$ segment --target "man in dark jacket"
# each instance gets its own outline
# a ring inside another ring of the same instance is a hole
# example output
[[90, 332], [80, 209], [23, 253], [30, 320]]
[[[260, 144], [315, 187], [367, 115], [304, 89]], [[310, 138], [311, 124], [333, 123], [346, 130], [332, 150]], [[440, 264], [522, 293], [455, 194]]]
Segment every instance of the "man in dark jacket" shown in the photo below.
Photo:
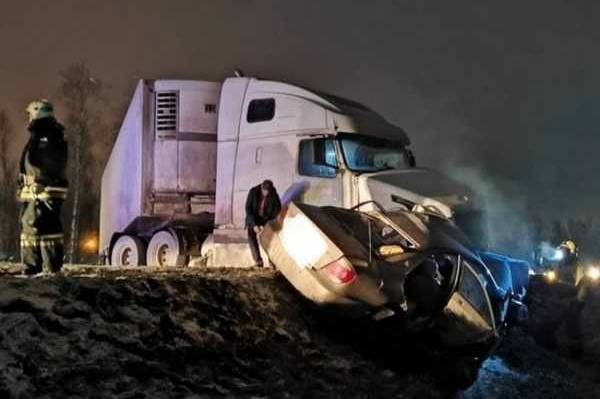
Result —
[[64, 137], [64, 127], [55, 120], [52, 105], [46, 100], [35, 100], [28, 106], [30, 138], [23, 152], [20, 163], [20, 186], [18, 192], [18, 199], [22, 203], [21, 214], [21, 247], [22, 261], [26, 267], [25, 274], [30, 275], [41, 273], [49, 274], [60, 271], [63, 263], [63, 230], [61, 220], [61, 208], [67, 194], [66, 164], [67, 160], [67, 144]]
[[248, 234], [248, 239], [253, 258], [257, 266], [262, 267], [263, 263], [260, 252], [257, 236], [262, 230], [264, 225], [269, 221], [276, 218], [281, 209], [280, 199], [272, 181], [266, 179], [260, 185], [256, 186], [249, 191], [246, 203], [246, 226]]

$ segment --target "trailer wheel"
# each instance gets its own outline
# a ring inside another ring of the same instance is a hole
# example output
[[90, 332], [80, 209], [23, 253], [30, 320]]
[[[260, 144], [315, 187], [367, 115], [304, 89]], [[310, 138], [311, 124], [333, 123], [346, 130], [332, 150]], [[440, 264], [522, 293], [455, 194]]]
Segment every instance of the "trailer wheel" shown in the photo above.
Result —
[[187, 262], [186, 256], [183, 253], [183, 246], [176, 232], [164, 230], [154, 234], [148, 246], [146, 256], [149, 266], [184, 266]]
[[127, 235], [123, 235], [115, 243], [112, 249], [110, 259], [110, 264], [114, 266], [139, 266], [145, 263], [146, 254], [143, 242], [138, 237]]

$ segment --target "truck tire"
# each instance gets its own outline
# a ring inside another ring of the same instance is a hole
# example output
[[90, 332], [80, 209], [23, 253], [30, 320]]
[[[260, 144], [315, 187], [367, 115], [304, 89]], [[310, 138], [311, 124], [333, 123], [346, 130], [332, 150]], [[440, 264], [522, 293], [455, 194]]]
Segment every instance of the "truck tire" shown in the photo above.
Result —
[[164, 267], [185, 266], [187, 262], [187, 258], [183, 253], [183, 246], [179, 237], [176, 232], [169, 230], [163, 230], [154, 234], [148, 246], [146, 254], [146, 258], [149, 266], [160, 266]]
[[110, 259], [110, 264], [113, 266], [140, 266], [145, 264], [146, 251], [143, 242], [138, 237], [127, 235], [122, 235], [115, 243], [112, 249]]

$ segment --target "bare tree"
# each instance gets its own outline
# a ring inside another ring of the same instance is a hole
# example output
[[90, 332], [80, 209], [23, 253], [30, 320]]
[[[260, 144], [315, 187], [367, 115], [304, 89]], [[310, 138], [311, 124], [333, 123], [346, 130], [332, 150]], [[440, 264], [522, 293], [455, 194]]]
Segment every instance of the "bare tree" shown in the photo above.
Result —
[[70, 149], [70, 186], [72, 201], [70, 241], [67, 251], [67, 259], [69, 263], [74, 263], [78, 259], [82, 202], [81, 198], [83, 185], [90, 175], [86, 170], [93, 158], [91, 150], [93, 133], [96, 128], [95, 122], [97, 119], [92, 107], [100, 101], [103, 87], [102, 82], [94, 78], [85, 64], [81, 63], [74, 63], [61, 72], [62, 83], [60, 88], [63, 99], [67, 108], [67, 116], [66, 123]]
[[16, 250], [17, 218], [14, 216], [17, 212], [17, 206], [15, 197], [16, 169], [15, 159], [11, 157], [11, 151], [10, 144], [13, 140], [13, 129], [8, 116], [5, 110], [0, 110], [0, 251], [6, 258], [15, 255]]

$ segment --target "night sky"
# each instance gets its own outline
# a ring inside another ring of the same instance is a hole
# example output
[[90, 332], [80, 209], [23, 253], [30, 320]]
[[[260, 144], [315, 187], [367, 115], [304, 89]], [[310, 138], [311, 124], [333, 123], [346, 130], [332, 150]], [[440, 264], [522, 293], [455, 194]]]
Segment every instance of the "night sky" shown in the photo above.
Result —
[[[24, 106], [33, 97], [57, 98], [58, 72], [74, 61], [85, 61], [96, 76], [108, 84], [109, 113], [123, 106], [139, 78], [179, 78], [221, 80], [238, 68], [250, 75], [296, 83], [359, 100], [408, 131], [419, 163], [455, 174], [477, 176], [493, 186], [493, 190], [522, 208], [538, 212], [556, 212], [558, 217], [597, 215], [600, 183], [597, 177], [600, 117], [600, 2], [580, 0], [573, 2], [552, 0], [528, 1], [304, 1], [98, 0], [0, 1], [0, 107], [9, 109], [15, 127], [24, 126]], [[18, 128], [17, 146], [25, 140], [25, 131]]]

